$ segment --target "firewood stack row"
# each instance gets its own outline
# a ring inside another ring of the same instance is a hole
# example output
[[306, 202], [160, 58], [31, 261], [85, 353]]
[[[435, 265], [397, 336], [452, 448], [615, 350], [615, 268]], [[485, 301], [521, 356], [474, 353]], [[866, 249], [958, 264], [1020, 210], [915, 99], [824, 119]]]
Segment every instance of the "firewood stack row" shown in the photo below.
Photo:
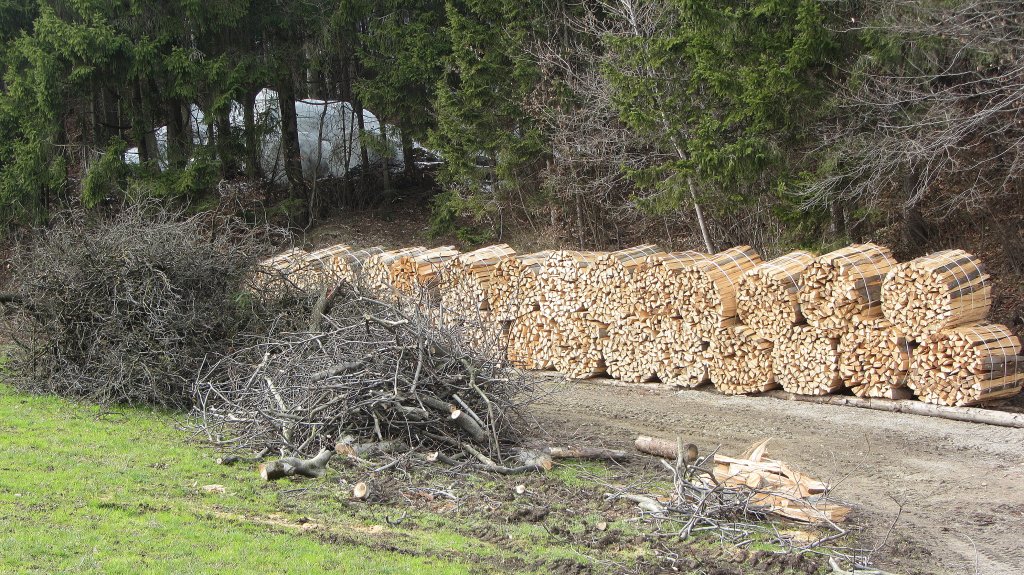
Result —
[[630, 383], [657, 381], [671, 387], [694, 387], [710, 383], [728, 394], [758, 393], [779, 387], [796, 394], [824, 395], [848, 389], [860, 397], [905, 398], [915, 393], [926, 401], [955, 405], [978, 404], [1018, 394], [1024, 383], [1019, 340], [1003, 325], [981, 324], [992, 306], [990, 278], [977, 258], [961, 250], [946, 250], [898, 265], [887, 248], [871, 244], [854, 245], [819, 256], [799, 250], [767, 262], [746, 245], [711, 255], [690, 252], [664, 253], [651, 244], [612, 252], [553, 251], [520, 255], [504, 244], [460, 254], [451, 247], [358, 252], [341, 245], [308, 254], [296, 249], [263, 262], [258, 285], [301, 284], [308, 287], [357, 275], [379, 297], [389, 298], [437, 291], [441, 311], [465, 316], [467, 339], [473, 342], [503, 341], [510, 364], [527, 369], [556, 369], [575, 379], [605, 375]]

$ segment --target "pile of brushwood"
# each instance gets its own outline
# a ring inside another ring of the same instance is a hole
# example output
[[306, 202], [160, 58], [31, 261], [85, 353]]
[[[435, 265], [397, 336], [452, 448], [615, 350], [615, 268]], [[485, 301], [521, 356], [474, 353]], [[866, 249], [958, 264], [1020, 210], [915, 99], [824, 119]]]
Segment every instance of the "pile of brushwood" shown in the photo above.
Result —
[[7, 379], [26, 391], [54, 393], [107, 404], [143, 404], [182, 408], [190, 406], [190, 388], [207, 357], [228, 351], [236, 337], [261, 317], [245, 287], [255, 262], [269, 250], [267, 230], [168, 211], [151, 204], [130, 207], [113, 214], [69, 214], [13, 250], [7, 291], [2, 294], [4, 333], [16, 344], [11, 352], [11, 373]]
[[443, 461], [465, 461], [497, 471], [510, 471], [524, 465], [511, 463], [508, 450], [516, 443], [520, 426], [517, 408], [534, 398], [528, 380], [502, 360], [500, 335], [490, 341], [467, 343], [467, 319], [446, 316], [442, 308], [419, 302], [404, 305], [379, 301], [362, 294], [358, 288], [344, 283], [327, 288], [306, 312], [307, 324], [296, 330], [276, 330], [260, 335], [209, 365], [193, 385], [193, 421], [207, 438], [233, 454], [272, 453], [299, 456], [369, 443], [405, 453], [415, 451]]

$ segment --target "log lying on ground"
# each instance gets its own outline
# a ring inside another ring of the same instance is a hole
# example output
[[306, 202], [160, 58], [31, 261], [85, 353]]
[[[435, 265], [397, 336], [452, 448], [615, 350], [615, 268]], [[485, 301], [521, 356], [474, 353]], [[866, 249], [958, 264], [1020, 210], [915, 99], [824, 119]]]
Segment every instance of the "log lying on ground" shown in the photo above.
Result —
[[738, 325], [719, 329], [711, 341], [708, 364], [710, 378], [715, 387], [727, 395], [756, 393], [778, 388], [779, 384], [775, 380], [772, 360], [773, 342], [762, 337], [752, 328], [746, 325]]
[[642, 296], [635, 283], [635, 272], [646, 268], [648, 258], [652, 256], [663, 256], [664, 252], [652, 244], [646, 244], [604, 254], [595, 260], [593, 264], [586, 269], [581, 292], [584, 307], [599, 321], [610, 322], [633, 314], [638, 300]]
[[860, 408], [933, 417], [965, 422], [984, 424], [1015, 428], [1024, 428], [1024, 413], [1013, 413], [973, 407], [958, 407], [930, 404], [915, 400], [893, 400], [882, 398], [863, 398], [837, 395], [823, 396], [814, 396], [795, 394], [779, 390], [766, 392], [764, 396], [782, 400], [807, 402], [831, 405], [842, 405]]
[[550, 317], [555, 318], [576, 312], [586, 311], [586, 307], [583, 298], [585, 282], [587, 278], [585, 270], [604, 254], [600, 252], [586, 252], [563, 250], [553, 252], [544, 262], [537, 275], [540, 293], [540, 311]]
[[634, 443], [635, 448], [640, 452], [675, 461], [678, 457], [680, 444], [682, 446], [684, 454], [684, 461], [687, 463], [692, 463], [696, 461], [699, 455], [698, 447], [691, 443], [683, 443], [679, 440], [670, 440], [641, 435], [637, 437]]
[[394, 274], [393, 267], [401, 258], [421, 253], [427, 250], [424, 246], [413, 247], [391, 250], [372, 255], [364, 262], [362, 278], [365, 287], [370, 294], [385, 301], [394, 301], [398, 295], [396, 288], [393, 284]]
[[974, 326], [963, 326], [938, 332], [925, 341], [913, 356], [908, 384], [921, 400], [930, 403], [954, 406], [971, 405], [1018, 395], [1024, 385], [1024, 360], [1021, 356], [1021, 341], [1005, 326], [998, 323]]
[[328, 462], [335, 453], [332, 449], [322, 449], [318, 455], [310, 459], [301, 459], [293, 457], [288, 457], [262, 464], [258, 467], [260, 475], [264, 481], [271, 481], [286, 477], [298, 475], [311, 478], [319, 478], [325, 475]]
[[553, 360], [557, 338], [556, 333], [557, 327], [554, 320], [544, 315], [539, 311], [533, 311], [522, 315], [512, 321], [509, 329], [508, 338], [507, 358], [512, 365], [521, 369], [531, 369], [540, 370], [551, 369], [555, 366]]
[[648, 257], [644, 266], [635, 272], [635, 291], [637, 298], [634, 304], [634, 313], [641, 316], [672, 316], [676, 314], [676, 310], [688, 304], [680, 300], [681, 294], [680, 283], [683, 272], [708, 259], [707, 255], [692, 251], [685, 251], [661, 255], [657, 254]]
[[988, 315], [992, 304], [990, 276], [978, 258], [962, 250], [945, 250], [897, 265], [886, 276], [882, 289], [882, 313], [895, 326], [911, 337], [921, 340], [941, 330], [974, 323], [982, 320]]
[[495, 269], [499, 263], [515, 255], [514, 250], [506, 244], [498, 244], [462, 254], [449, 263], [441, 273], [439, 284], [441, 303], [447, 310], [457, 314], [474, 313], [485, 310], [489, 310], [490, 296], [489, 292]]
[[709, 372], [706, 357], [710, 343], [703, 339], [697, 327], [684, 320], [677, 318], [662, 318], [660, 334], [655, 338], [657, 345], [656, 369], [658, 377], [663, 383], [670, 387], [692, 388], [710, 382]]
[[775, 379], [785, 391], [799, 394], [816, 395], [823, 395], [835, 392], [841, 389], [843, 385], [839, 372], [838, 338], [831, 337], [825, 332], [809, 326], [795, 326], [775, 341], [772, 358]]
[[750, 326], [764, 337], [772, 340], [792, 326], [802, 323], [804, 319], [799, 302], [799, 291], [804, 270], [815, 261], [816, 256], [807, 251], [795, 251], [760, 265], [746, 272], [741, 279], [737, 301], [737, 313], [742, 322]]
[[842, 336], [839, 349], [840, 355], [839, 370], [845, 384], [859, 397], [874, 397], [894, 399], [907, 399], [913, 396], [906, 383], [911, 363], [911, 355], [918, 344], [902, 334], [883, 318], [877, 318], [866, 322], [861, 322], [851, 331]]
[[852, 328], [855, 321], [864, 321], [881, 316], [881, 293], [883, 280], [896, 263], [888, 248], [869, 243], [852, 245], [821, 256], [804, 270], [800, 295], [801, 310], [808, 324], [837, 337]]
[[744, 273], [763, 263], [759, 254], [750, 246], [739, 246], [716, 254], [700, 262], [684, 271], [680, 278], [680, 299], [676, 310], [679, 316], [694, 324], [711, 328], [724, 325], [737, 317], [736, 304], [740, 281]]
[[444, 246], [398, 257], [391, 269], [391, 283], [401, 296], [414, 296], [423, 291], [433, 293], [437, 288], [437, 278], [442, 269], [459, 255], [459, 251], [452, 246]]
[[633, 383], [653, 381], [657, 376], [657, 355], [659, 351], [656, 339], [660, 333], [662, 321], [659, 317], [646, 317], [632, 316], [619, 319], [609, 324], [608, 335], [604, 352], [608, 375], [613, 378], [624, 382]]
[[556, 326], [556, 344], [554, 348], [553, 361], [556, 370], [568, 377], [576, 379], [584, 379], [598, 376], [606, 373], [606, 365], [603, 353], [608, 336], [608, 324], [592, 319], [585, 311], [560, 315], [555, 320]]
[[504, 259], [495, 266], [490, 283], [488, 295], [489, 301], [488, 306], [495, 320], [514, 320], [522, 315], [539, 309], [540, 301], [540, 286], [537, 276], [541, 268], [552, 252], [544, 251], [530, 254], [510, 256]]

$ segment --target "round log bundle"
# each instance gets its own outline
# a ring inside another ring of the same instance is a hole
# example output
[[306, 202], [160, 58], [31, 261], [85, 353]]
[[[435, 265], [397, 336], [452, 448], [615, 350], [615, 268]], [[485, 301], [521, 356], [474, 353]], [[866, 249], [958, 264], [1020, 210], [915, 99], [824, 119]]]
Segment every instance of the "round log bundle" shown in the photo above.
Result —
[[825, 395], [842, 389], [843, 385], [839, 372], [838, 338], [830, 337], [828, 333], [810, 326], [794, 326], [774, 342], [772, 360], [775, 379], [784, 390], [791, 393], [810, 395]]
[[252, 279], [253, 288], [263, 297], [271, 298], [280, 297], [289, 291], [297, 289], [301, 289], [300, 284], [303, 280], [303, 267], [309, 253], [300, 248], [293, 248], [257, 263]]
[[707, 255], [693, 251], [684, 251], [665, 254], [656, 254], [648, 257], [643, 268], [636, 270], [635, 287], [637, 298], [634, 304], [634, 313], [641, 316], [673, 316], [682, 304], [679, 300], [680, 294], [679, 280], [683, 272], [699, 263], [708, 259]]
[[445, 309], [460, 314], [475, 313], [481, 310], [489, 310], [489, 291], [495, 269], [500, 262], [515, 255], [514, 250], [506, 244], [498, 244], [462, 254], [450, 262], [444, 269], [439, 279], [439, 288], [441, 296], [441, 302]]
[[297, 275], [297, 282], [302, 284], [305, 291], [319, 291], [330, 285], [337, 285], [343, 278], [339, 276], [332, 263], [332, 259], [337, 255], [349, 252], [351, 247], [344, 244], [339, 244], [310, 252], [306, 255]]
[[704, 339], [696, 326], [680, 318], [660, 317], [661, 331], [656, 337], [657, 360], [656, 371], [659, 379], [668, 386], [673, 387], [693, 388], [710, 382], [706, 356], [710, 343]]
[[340, 251], [332, 253], [330, 257], [330, 265], [335, 276], [354, 285], [356, 285], [361, 275], [364, 264], [373, 255], [382, 253], [386, 250], [381, 246], [375, 246], [370, 248], [356, 249], [354, 248], [347, 251]]
[[889, 272], [882, 287], [882, 313], [895, 326], [911, 336], [922, 340], [941, 330], [979, 322], [987, 317], [992, 305], [990, 276], [986, 273], [982, 261], [961, 249], [941, 251], [897, 265]]
[[385, 251], [371, 255], [364, 263], [363, 268], [362, 279], [364, 286], [371, 295], [389, 301], [397, 299], [398, 293], [393, 283], [394, 277], [393, 266], [400, 258], [424, 252], [427, 248], [420, 246]]
[[645, 270], [648, 257], [666, 255], [654, 244], [646, 244], [604, 254], [597, 258], [592, 265], [585, 269], [582, 287], [583, 306], [599, 321], [609, 322], [634, 314], [638, 299], [643, 295], [635, 284], [635, 276], [639, 270]]
[[513, 320], [522, 315], [539, 309], [540, 299], [540, 287], [537, 276], [541, 267], [550, 255], [550, 250], [535, 253], [511, 256], [496, 264], [491, 280], [488, 294], [489, 302], [488, 306], [495, 318], [499, 320]]
[[852, 245], [821, 256], [803, 272], [800, 294], [801, 311], [808, 324], [835, 336], [852, 329], [855, 321], [864, 321], [881, 316], [881, 293], [883, 280], [896, 263], [889, 249], [878, 245], [868, 243]]
[[925, 341], [913, 356], [908, 384], [921, 400], [929, 403], [953, 406], [972, 405], [1017, 395], [1024, 385], [1024, 360], [1021, 356], [1021, 341], [1005, 326], [998, 323], [972, 326], [962, 326], [940, 331]]
[[715, 387], [724, 393], [732, 395], [758, 393], [779, 388], [774, 376], [772, 359], [773, 342], [763, 337], [751, 327], [746, 325], [736, 325], [729, 327], [721, 327], [716, 329], [710, 340], [708, 366], [710, 378]]
[[662, 320], [657, 317], [631, 316], [619, 319], [608, 325], [608, 336], [604, 353], [608, 376], [624, 382], [633, 383], [653, 381], [657, 376], [657, 361], [658, 347], [657, 338], [660, 334]]
[[555, 345], [552, 359], [556, 370], [568, 377], [576, 379], [584, 379], [598, 376], [606, 373], [606, 365], [603, 351], [608, 337], [608, 324], [592, 319], [587, 312], [576, 312], [558, 315], [555, 319]]
[[532, 311], [522, 315], [510, 322], [508, 334], [507, 357], [512, 365], [521, 369], [544, 370], [554, 368], [553, 357], [556, 340], [555, 331], [557, 327], [553, 320], [537, 311]]
[[689, 267], [680, 275], [678, 284], [679, 294], [676, 311], [678, 315], [691, 323], [710, 328], [726, 325], [737, 317], [737, 296], [741, 277], [748, 271], [763, 263], [759, 254], [750, 246], [739, 246], [716, 254]]
[[875, 397], [893, 399], [906, 399], [911, 395], [906, 386], [913, 352], [917, 344], [897, 330], [884, 317], [858, 323], [856, 327], [841, 337], [839, 350], [840, 354], [839, 372], [845, 384], [857, 397]]
[[602, 256], [604, 252], [586, 252], [566, 250], [559, 250], [551, 253], [541, 266], [537, 274], [540, 294], [540, 311], [552, 318], [586, 310], [583, 299], [584, 286], [587, 278], [586, 269]]
[[737, 313], [741, 321], [750, 326], [765, 338], [773, 339], [793, 326], [803, 323], [804, 318], [800, 308], [799, 297], [801, 278], [805, 269], [815, 261], [816, 256], [807, 251], [795, 251], [762, 264], [746, 272], [741, 279], [737, 299]]
[[444, 267], [459, 256], [459, 251], [452, 246], [445, 246], [403, 255], [396, 260], [391, 269], [391, 283], [401, 296], [413, 296], [424, 290], [433, 293], [438, 287], [438, 277]]

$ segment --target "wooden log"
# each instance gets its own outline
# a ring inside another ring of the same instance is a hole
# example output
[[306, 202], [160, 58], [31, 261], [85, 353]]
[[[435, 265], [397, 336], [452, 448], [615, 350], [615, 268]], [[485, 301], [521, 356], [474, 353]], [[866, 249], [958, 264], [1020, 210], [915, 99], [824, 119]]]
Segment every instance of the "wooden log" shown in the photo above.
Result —
[[845, 385], [859, 397], [874, 397], [900, 399], [911, 397], [912, 393], [906, 386], [912, 355], [918, 344], [898, 331], [884, 317], [858, 323], [855, 328], [841, 337], [839, 349], [840, 355], [839, 370]]
[[710, 382], [707, 357], [707, 353], [711, 343], [705, 339], [698, 327], [680, 318], [661, 318], [661, 329], [655, 340], [657, 345], [656, 370], [658, 377], [666, 386], [673, 387], [693, 388]]
[[836, 392], [842, 388], [843, 384], [839, 372], [838, 338], [832, 337], [826, 332], [810, 326], [794, 326], [774, 342], [772, 361], [776, 381], [788, 392], [811, 395], [823, 395]]
[[506, 244], [498, 244], [462, 254], [450, 262], [442, 271], [439, 277], [440, 302], [447, 312], [458, 314], [474, 314], [480, 311], [490, 311], [490, 286], [494, 277], [494, 271], [499, 263], [515, 255], [514, 250]]
[[507, 355], [509, 362], [517, 368], [543, 370], [553, 368], [557, 326], [553, 320], [537, 311], [533, 311], [522, 315], [512, 321], [509, 329]]
[[748, 271], [763, 263], [759, 254], [750, 246], [739, 246], [716, 254], [687, 269], [681, 274], [679, 284], [680, 295], [676, 311], [678, 315], [693, 324], [711, 328], [727, 325], [737, 318], [737, 296], [741, 277]]
[[605, 344], [604, 354], [609, 376], [624, 382], [635, 383], [654, 381], [657, 377], [657, 369], [658, 345], [656, 340], [661, 330], [661, 318], [632, 316], [619, 319], [610, 324], [608, 331], [609, 335]]
[[944, 250], [895, 266], [887, 275], [882, 287], [882, 314], [896, 327], [911, 337], [922, 340], [941, 330], [976, 323], [987, 317], [992, 305], [990, 277], [979, 258], [961, 250]]
[[740, 320], [768, 339], [773, 339], [793, 326], [804, 323], [804, 318], [800, 308], [799, 293], [803, 272], [816, 260], [816, 256], [807, 251], [795, 251], [760, 265], [746, 272], [741, 279], [737, 299], [737, 313]]
[[[678, 459], [680, 440], [669, 440], [641, 435], [634, 441], [634, 446], [638, 451], [666, 459], [674, 461]], [[699, 455], [698, 447], [691, 443], [683, 444], [684, 456], [685, 463], [692, 463], [696, 461]]]
[[652, 255], [647, 258], [643, 267], [635, 271], [635, 289], [634, 314], [642, 316], [673, 316], [677, 314], [677, 310], [686, 306], [687, 302], [680, 300], [682, 294], [680, 283], [683, 273], [701, 262], [708, 260], [708, 256], [694, 251], [686, 251]]
[[606, 373], [606, 365], [603, 351], [608, 337], [608, 324], [594, 320], [587, 312], [575, 312], [558, 315], [555, 319], [556, 329], [553, 360], [556, 370], [568, 377], [576, 379], [584, 379], [598, 376]]
[[1021, 341], [1005, 326], [998, 323], [972, 326], [962, 326], [940, 331], [924, 341], [913, 357], [908, 385], [924, 402], [953, 406], [973, 405], [1018, 395], [1024, 385], [1024, 368], [1021, 356]]
[[287, 457], [259, 465], [260, 476], [265, 481], [271, 481], [286, 477], [297, 475], [312, 478], [319, 478], [325, 476], [327, 464], [334, 454], [334, 450], [322, 449], [316, 457], [305, 460], [293, 457]]
[[779, 384], [775, 381], [772, 356], [774, 347], [773, 342], [761, 336], [752, 328], [746, 324], [717, 328], [709, 338], [708, 365], [710, 379], [716, 388], [728, 395], [756, 393], [778, 388]]
[[958, 421], [1024, 429], [1024, 413], [1013, 413], [973, 407], [957, 407], [931, 404], [913, 400], [894, 400], [882, 398], [864, 398], [837, 395], [825, 396], [801, 395], [778, 390], [766, 392], [763, 396], [782, 400], [799, 401], [831, 405], [842, 405], [861, 408], [941, 418]]
[[583, 307], [589, 311], [594, 319], [608, 323], [634, 314], [638, 298], [643, 297], [635, 284], [635, 276], [638, 270], [645, 270], [649, 259], [653, 256], [665, 256], [664, 252], [652, 244], [645, 244], [601, 255], [593, 263], [584, 270], [581, 293]]
[[853, 328], [855, 322], [868, 320], [882, 315], [881, 285], [886, 275], [897, 263], [888, 248], [869, 243], [852, 245], [821, 256], [804, 270], [799, 298], [802, 313], [808, 324], [834, 337], [838, 337]]
[[495, 320], [514, 320], [522, 315], [539, 310], [540, 302], [540, 285], [537, 279], [539, 271], [552, 252], [544, 251], [530, 254], [510, 256], [502, 260], [495, 266], [488, 290], [488, 306]]

